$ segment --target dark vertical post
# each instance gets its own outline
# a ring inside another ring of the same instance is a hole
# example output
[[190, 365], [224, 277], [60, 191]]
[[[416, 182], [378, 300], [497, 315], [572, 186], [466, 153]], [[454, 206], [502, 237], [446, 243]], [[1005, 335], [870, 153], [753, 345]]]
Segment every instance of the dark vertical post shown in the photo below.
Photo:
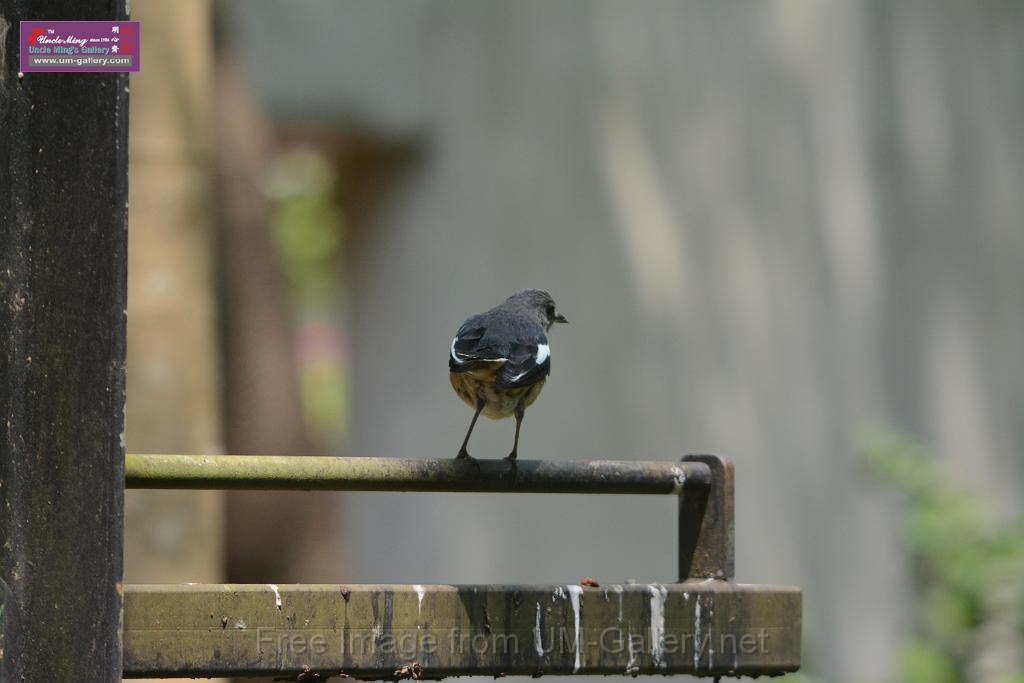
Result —
[[10, 588], [10, 602], [6, 604], [4, 669], [10, 681], [118, 681], [121, 670], [120, 623], [122, 600], [123, 439], [126, 273], [127, 158], [127, 77], [123, 74], [18, 74], [19, 19], [127, 19], [123, 0], [0, 0], [0, 377], [0, 575]]
[[679, 512], [679, 580], [712, 578], [731, 581], [734, 577], [734, 465], [731, 460], [715, 455], [689, 455], [683, 458], [683, 462], [703, 462], [711, 468], [711, 485], [706, 489], [688, 490], [680, 497]]

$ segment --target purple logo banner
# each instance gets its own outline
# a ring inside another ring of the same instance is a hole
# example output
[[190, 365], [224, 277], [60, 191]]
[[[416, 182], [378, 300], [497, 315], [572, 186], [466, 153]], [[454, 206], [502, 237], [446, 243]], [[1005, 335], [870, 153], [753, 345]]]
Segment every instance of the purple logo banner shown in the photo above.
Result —
[[20, 21], [20, 72], [139, 72], [139, 55], [140, 21], [52, 21]]

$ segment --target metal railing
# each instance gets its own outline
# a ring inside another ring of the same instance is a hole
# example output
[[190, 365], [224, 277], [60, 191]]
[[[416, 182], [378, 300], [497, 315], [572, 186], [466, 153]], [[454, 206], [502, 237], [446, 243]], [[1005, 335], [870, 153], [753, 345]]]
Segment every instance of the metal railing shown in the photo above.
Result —
[[731, 579], [734, 571], [733, 530], [733, 464], [715, 455], [688, 455], [680, 462], [602, 461], [519, 461], [514, 468], [507, 460], [427, 460], [365, 457], [238, 455], [127, 454], [125, 465], [126, 488], [158, 489], [217, 489], [536, 493], [676, 495], [679, 499], [678, 580], [693, 578]]
[[686, 490], [707, 489], [711, 483], [711, 468], [703, 462], [574, 461], [564, 462], [521, 460], [514, 467], [506, 460], [429, 460], [368, 457], [128, 454], [125, 465], [126, 488], [376, 491], [627, 494], [678, 495]]
[[[160, 676], [285, 675], [304, 681], [339, 674], [365, 679], [434, 677], [473, 674], [694, 673], [702, 676], [777, 674], [799, 667], [802, 600], [799, 588], [734, 584], [734, 468], [731, 461], [714, 455], [688, 455], [679, 462], [573, 461], [437, 460], [316, 456], [128, 454], [125, 461], [125, 486], [137, 489], [217, 489], [674, 495], [678, 500], [678, 582], [672, 583], [549, 586], [487, 585], [446, 586], [234, 584], [131, 586], [125, 588], [124, 633], [124, 677]], [[416, 638], [411, 655], [387, 650], [388, 639]], [[707, 646], [698, 639], [713, 632], [732, 640], [734, 652], [723, 652], [724, 642]], [[476, 651], [463, 645], [492, 640], [517, 647]], [[630, 636], [626, 650], [605, 641], [608, 633]], [[648, 635], [642, 647], [631, 640], [637, 630]], [[548, 647], [562, 641], [572, 644], [568, 650]], [[571, 625], [570, 635], [547, 633]], [[736, 650], [740, 641], [761, 649]]]

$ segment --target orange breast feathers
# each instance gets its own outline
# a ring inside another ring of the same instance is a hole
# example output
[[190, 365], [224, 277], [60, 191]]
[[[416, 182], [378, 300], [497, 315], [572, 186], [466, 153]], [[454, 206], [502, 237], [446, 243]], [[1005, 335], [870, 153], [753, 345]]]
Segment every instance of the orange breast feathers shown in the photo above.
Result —
[[[481, 414], [492, 419], [501, 419], [513, 415], [517, 406], [521, 403], [525, 409], [534, 403], [545, 383], [544, 379], [531, 385], [511, 388], [498, 388], [494, 381], [497, 373], [496, 369], [489, 369], [489, 377], [483, 369], [450, 374], [450, 382], [457, 395], [469, 406], [475, 410], [480, 400], [484, 405]], [[482, 373], [484, 378], [478, 377]]]

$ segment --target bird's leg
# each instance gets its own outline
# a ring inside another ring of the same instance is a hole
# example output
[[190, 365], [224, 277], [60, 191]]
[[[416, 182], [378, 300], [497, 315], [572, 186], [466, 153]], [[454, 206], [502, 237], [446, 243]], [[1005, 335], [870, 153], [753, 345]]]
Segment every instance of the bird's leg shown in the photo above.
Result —
[[521, 424], [525, 411], [525, 407], [520, 403], [516, 408], [515, 413], [516, 423], [516, 427], [514, 445], [512, 450], [506, 458], [512, 465], [515, 470]]
[[456, 458], [461, 459], [468, 459], [473, 460], [473, 458], [469, 455], [467, 450], [468, 442], [477, 420], [485, 404], [483, 400], [477, 400], [477, 407], [463, 442]]

